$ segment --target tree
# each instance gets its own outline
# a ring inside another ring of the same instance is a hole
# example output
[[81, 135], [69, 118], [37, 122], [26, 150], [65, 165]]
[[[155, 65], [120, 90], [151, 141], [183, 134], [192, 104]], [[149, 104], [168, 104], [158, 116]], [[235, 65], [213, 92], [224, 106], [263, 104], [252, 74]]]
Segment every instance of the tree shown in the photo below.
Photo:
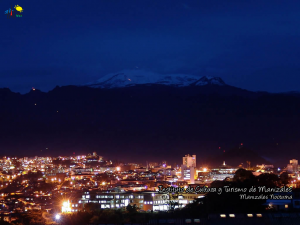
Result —
[[251, 173], [253, 172], [243, 169], [238, 169], [235, 173], [233, 180], [236, 181], [240, 181], [242, 182], [246, 180], [254, 180], [255, 178], [255, 176]]
[[279, 177], [277, 175], [273, 174], [263, 173], [265, 174], [260, 174], [257, 178], [259, 186], [275, 187], [278, 186], [278, 182], [280, 181]]
[[98, 203], [88, 203], [84, 204], [84, 210], [87, 212], [92, 212], [96, 210], [99, 210], [100, 208], [100, 204]]
[[129, 203], [126, 208], [127, 211], [132, 214], [137, 212], [138, 207], [137, 207], [135, 203], [132, 207]]
[[286, 185], [290, 182], [291, 178], [290, 178], [288, 173], [286, 172], [282, 172], [284, 173], [281, 173], [279, 177], [282, 184], [285, 185]]
[[173, 211], [177, 205], [178, 207], [179, 205], [178, 201], [175, 200], [178, 200], [179, 194], [177, 193], [170, 193], [169, 192], [168, 197], [169, 201], [168, 199], [169, 210], [172, 210]]

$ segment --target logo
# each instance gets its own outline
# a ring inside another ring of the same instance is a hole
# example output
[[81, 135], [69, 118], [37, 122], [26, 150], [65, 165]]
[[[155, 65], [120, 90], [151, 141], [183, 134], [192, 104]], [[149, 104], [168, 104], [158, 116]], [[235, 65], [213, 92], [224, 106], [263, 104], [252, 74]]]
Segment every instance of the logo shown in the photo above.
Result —
[[12, 7], [5, 11], [5, 15], [7, 15], [7, 18], [11, 18], [22, 17], [23, 8], [21, 6], [17, 5], [16, 4], [14, 8]]

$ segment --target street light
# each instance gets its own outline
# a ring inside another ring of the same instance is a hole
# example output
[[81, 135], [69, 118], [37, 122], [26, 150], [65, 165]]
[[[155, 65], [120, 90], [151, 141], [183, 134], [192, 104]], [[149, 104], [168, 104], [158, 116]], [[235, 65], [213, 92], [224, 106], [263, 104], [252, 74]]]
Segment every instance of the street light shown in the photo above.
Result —
[[61, 217], [60, 214], [56, 214], [55, 217], [56, 223], [59, 224], [61, 223], [59, 221]]
[[58, 220], [62, 217], [58, 214], [56, 214], [55, 219]]

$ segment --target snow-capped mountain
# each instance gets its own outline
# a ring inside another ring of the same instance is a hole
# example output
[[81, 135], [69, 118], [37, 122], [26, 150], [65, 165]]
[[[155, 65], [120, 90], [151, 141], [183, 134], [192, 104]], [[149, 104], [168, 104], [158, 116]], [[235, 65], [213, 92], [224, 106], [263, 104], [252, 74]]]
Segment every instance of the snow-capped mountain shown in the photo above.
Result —
[[221, 78], [217, 77], [204, 76], [198, 80], [198, 81], [194, 84], [198, 86], [210, 84], [222, 85], [226, 85], [224, 81]]
[[174, 74], [164, 75], [147, 71], [141, 70], [124, 70], [117, 73], [113, 73], [106, 75], [94, 82], [83, 85], [96, 88], [111, 88], [126, 87], [138, 85], [143, 84], [159, 84], [171, 86], [182, 87], [194, 85], [195, 86], [201, 86], [209, 84], [220, 85], [225, 85], [225, 83], [222, 79], [217, 77], [199, 76], [183, 74]]

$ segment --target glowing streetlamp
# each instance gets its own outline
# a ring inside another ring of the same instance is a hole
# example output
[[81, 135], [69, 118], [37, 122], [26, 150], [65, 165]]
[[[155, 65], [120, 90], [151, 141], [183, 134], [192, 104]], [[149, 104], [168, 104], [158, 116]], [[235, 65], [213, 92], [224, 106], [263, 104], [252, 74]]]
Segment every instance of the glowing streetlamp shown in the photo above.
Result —
[[59, 220], [61, 216], [58, 214], [56, 214], [55, 217], [56, 220]]

